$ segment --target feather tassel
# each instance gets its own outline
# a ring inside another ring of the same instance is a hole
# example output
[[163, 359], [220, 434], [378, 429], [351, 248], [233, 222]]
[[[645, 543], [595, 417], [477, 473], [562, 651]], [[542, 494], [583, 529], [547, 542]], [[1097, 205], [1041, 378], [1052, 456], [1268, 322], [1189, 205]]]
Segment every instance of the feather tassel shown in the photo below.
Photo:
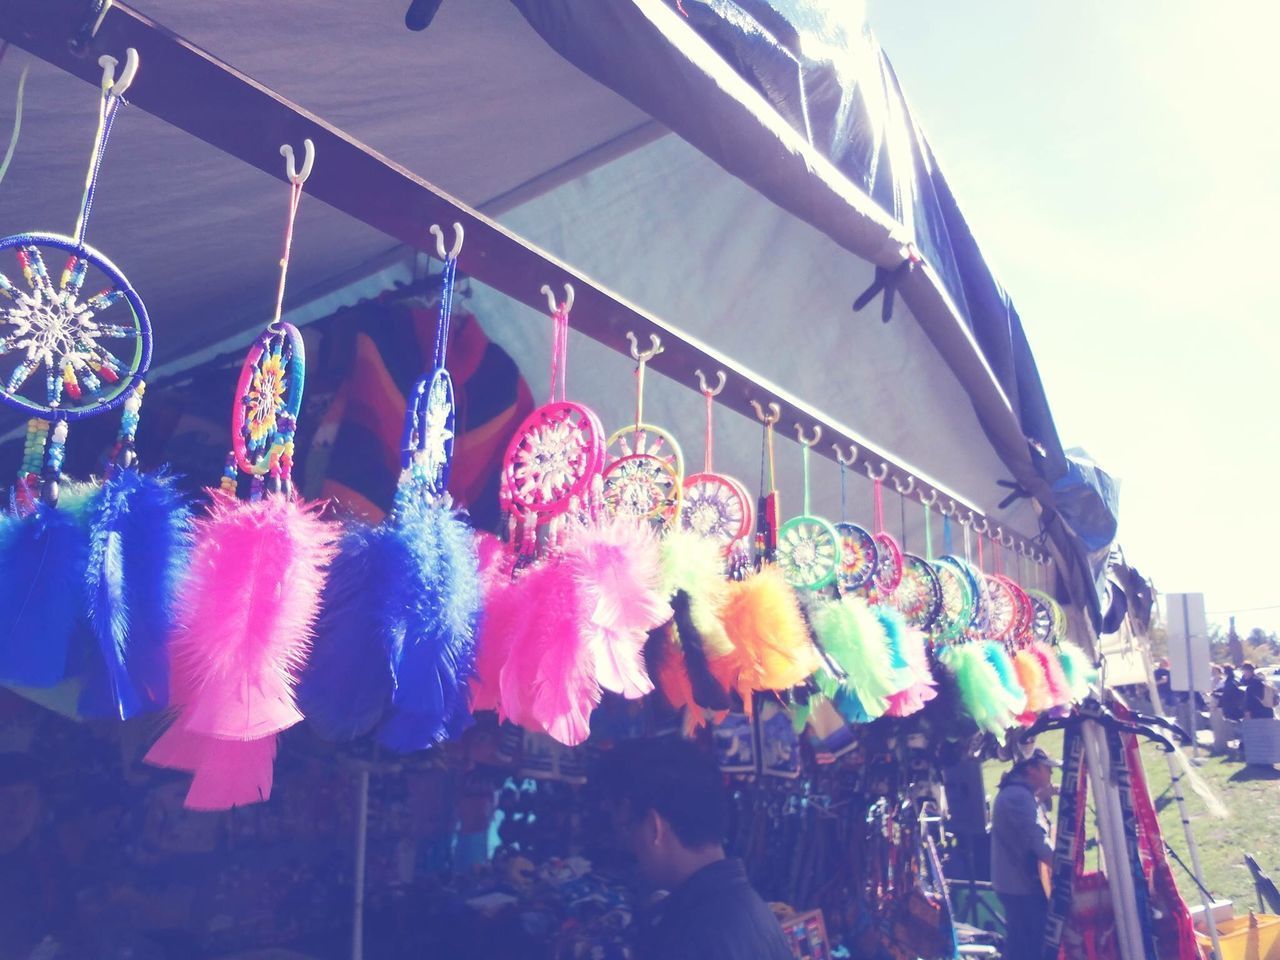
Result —
[[649, 669], [664, 697], [671, 706], [682, 714], [682, 730], [685, 736], [691, 736], [707, 722], [704, 711], [697, 703], [690, 677], [685, 668], [685, 659], [682, 655], [674, 635], [674, 624], [669, 624], [653, 631], [646, 646], [646, 660]]
[[1027, 692], [1020, 682], [1013, 661], [1004, 645], [994, 641], [981, 641], [979, 646], [984, 656], [994, 669], [1001, 687], [1007, 696], [1007, 701], [1012, 712], [1016, 715], [1023, 714], [1027, 708]]
[[470, 686], [470, 707], [472, 711], [500, 710], [500, 676], [510, 650], [512, 637], [520, 632], [527, 613], [519, 603], [520, 593], [511, 579], [514, 559], [503, 542], [491, 534], [481, 533], [476, 537], [479, 565], [479, 581], [484, 611], [477, 630], [475, 676]]
[[1016, 673], [1020, 684], [1026, 692], [1027, 699], [1026, 712], [1037, 716], [1055, 706], [1049, 687], [1044, 665], [1030, 649], [1023, 648], [1016, 651], [1013, 657]]
[[923, 709], [926, 704], [937, 696], [936, 685], [929, 664], [927, 641], [923, 633], [915, 628], [906, 626], [902, 636], [902, 648], [911, 672], [912, 682], [906, 689], [890, 695], [887, 714], [899, 718], [909, 716]]
[[66, 678], [70, 644], [76, 631], [83, 628], [87, 614], [83, 584], [89, 553], [89, 537], [86, 511], [96, 486], [84, 484], [65, 486], [57, 508], [39, 502], [31, 514], [23, 517], [8, 515], [0, 523], [0, 681], [20, 686], [51, 687]]
[[1087, 654], [1077, 645], [1071, 641], [1063, 640], [1058, 643], [1057, 648], [1058, 657], [1071, 691], [1072, 699], [1076, 702], [1082, 701], [1089, 696], [1093, 685], [1096, 681], [1097, 671]]
[[727, 593], [723, 552], [720, 544], [684, 530], [672, 530], [663, 541], [663, 595], [670, 600], [681, 590], [688, 596], [690, 625], [698, 631], [702, 648], [707, 657], [727, 656], [732, 653], [732, 644], [724, 628], [721, 617]]
[[937, 659], [955, 679], [963, 708], [981, 729], [999, 737], [1015, 724], [1017, 710], [995, 667], [984, 651], [985, 641], [946, 645], [937, 651]]
[[[811, 619], [818, 641], [845, 676], [840, 686], [853, 691], [858, 704], [857, 712], [865, 719], [856, 722], [866, 722], [883, 714], [896, 684], [896, 675], [892, 666], [882, 624], [863, 599], [851, 595], [838, 600], [822, 603], [814, 609]], [[825, 694], [835, 700], [835, 677], [825, 678], [820, 671], [819, 682]]]
[[192, 512], [169, 475], [144, 474], [133, 468], [124, 468], [105, 481], [94, 499], [89, 518], [89, 549], [85, 582], [92, 632], [101, 654], [107, 683], [87, 682], [80, 700], [81, 714], [95, 716], [113, 714], [123, 720], [168, 705], [168, 641], [172, 628], [172, 612], [176, 591], [189, 555], [192, 533]]
[[1045, 676], [1052, 707], [1059, 707], [1067, 705], [1071, 702], [1071, 692], [1062, 668], [1061, 662], [1045, 644], [1039, 641], [1034, 641], [1028, 648], [1040, 663]]
[[880, 622], [888, 645], [891, 664], [894, 670], [894, 693], [900, 693], [909, 689], [915, 682], [915, 674], [906, 651], [906, 622], [897, 610], [885, 604], [878, 604], [871, 607], [874, 614]]
[[670, 600], [674, 615], [674, 626], [680, 641], [679, 645], [683, 661], [684, 672], [690, 684], [693, 700], [698, 706], [717, 711], [731, 709], [731, 703], [728, 692], [712, 672], [704, 643], [704, 635], [693, 622], [691, 597], [683, 590], [678, 590]]

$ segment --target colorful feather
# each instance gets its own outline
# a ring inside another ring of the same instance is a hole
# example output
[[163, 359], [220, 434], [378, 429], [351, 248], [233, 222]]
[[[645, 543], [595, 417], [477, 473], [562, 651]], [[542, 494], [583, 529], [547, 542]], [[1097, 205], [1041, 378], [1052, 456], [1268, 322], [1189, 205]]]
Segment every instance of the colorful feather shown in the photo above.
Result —
[[500, 675], [510, 649], [511, 638], [519, 631], [527, 615], [519, 603], [519, 591], [515, 589], [512, 579], [514, 558], [502, 540], [491, 534], [479, 533], [476, 538], [479, 566], [479, 579], [483, 612], [477, 631], [475, 676], [469, 687], [471, 711], [500, 710]]
[[738, 691], [748, 715], [752, 712], [751, 691], [783, 691], [799, 685], [819, 669], [821, 663], [810, 639], [796, 596], [777, 567], [767, 565], [743, 581], [730, 583], [722, 620], [734, 648], [731, 654], [711, 661], [712, 670], [724, 686]]
[[1057, 654], [1074, 701], [1079, 702], [1087, 698], [1090, 694], [1097, 677], [1097, 670], [1088, 655], [1076, 644], [1067, 640], [1062, 640], [1057, 645]]
[[662, 596], [662, 569], [659, 543], [649, 527], [625, 515], [576, 528], [567, 535], [563, 548], [563, 562], [577, 580], [578, 598], [582, 604], [581, 627], [594, 666], [595, 680], [602, 688], [631, 699], [642, 697], [654, 689], [644, 666], [643, 651], [649, 631], [671, 619], [673, 612]]
[[707, 722], [703, 711], [696, 701], [693, 687], [674, 633], [674, 624], [668, 624], [651, 632], [645, 651], [647, 665], [660, 691], [671, 706], [681, 713], [683, 733], [689, 737]]
[[1032, 723], [1039, 714], [1048, 710], [1055, 706], [1043, 664], [1030, 649], [1023, 648], [1016, 651], [1013, 657], [1014, 666], [1019, 683], [1026, 693], [1026, 701], [1025, 714], [1031, 715]]
[[395, 675], [387, 630], [376, 627], [383, 612], [379, 607], [386, 597], [380, 589], [396, 559], [386, 547], [391, 539], [383, 528], [351, 524], [343, 535], [326, 581], [312, 649], [297, 688], [297, 702], [310, 727], [323, 739], [342, 742], [370, 733], [387, 715], [395, 688]]
[[679, 638], [678, 653], [682, 656], [684, 673], [690, 684], [693, 701], [699, 706], [713, 710], [728, 710], [732, 705], [727, 690], [712, 672], [704, 643], [704, 633], [694, 624], [691, 598], [684, 590], [678, 590], [671, 599], [671, 605], [674, 613], [673, 624]]
[[954, 678], [963, 708], [981, 729], [998, 736], [1002, 735], [1015, 724], [1017, 711], [995, 667], [987, 657], [983, 641], [944, 645], [937, 653], [938, 660]]
[[897, 610], [885, 604], [875, 604], [871, 609], [881, 625], [888, 646], [890, 661], [894, 671], [894, 694], [908, 690], [916, 681], [914, 671], [906, 650], [906, 622]]
[[929, 663], [927, 640], [923, 633], [914, 627], [906, 626], [903, 632], [901, 646], [908, 663], [913, 681], [908, 687], [891, 695], [887, 712], [890, 716], [905, 717], [916, 713], [937, 696], [936, 685]]
[[699, 643], [707, 657], [725, 656], [732, 652], [732, 644], [724, 628], [721, 617], [727, 593], [723, 549], [718, 543], [685, 530], [674, 530], [668, 533], [662, 544], [663, 562], [663, 595], [669, 600], [682, 590], [689, 598], [689, 622], [685, 629], [691, 626], [699, 635]]
[[89, 513], [89, 551], [85, 580], [91, 627], [105, 671], [105, 683], [87, 682], [80, 700], [81, 713], [90, 716], [110, 713], [124, 719], [168, 705], [168, 639], [171, 632], [174, 598], [191, 549], [192, 519], [190, 508], [168, 475], [144, 474], [133, 468], [123, 468], [106, 480], [93, 500]]
[[303, 719], [294, 698], [295, 679], [306, 660], [327, 572], [340, 532], [337, 524], [320, 518], [321, 505], [304, 505], [277, 495], [246, 504], [217, 495], [207, 517], [196, 521], [196, 540], [188, 576], [179, 592], [178, 617], [184, 628], [173, 644], [173, 668], [188, 673], [194, 694], [183, 708], [182, 723], [190, 733], [228, 740], [256, 740], [281, 731]]
[[819, 684], [825, 694], [835, 700], [836, 687], [844, 687], [855, 692], [859, 712], [865, 722], [883, 714], [887, 708], [890, 695], [895, 692], [896, 676], [889, 657], [889, 649], [881, 622], [862, 598], [846, 595], [842, 599], [821, 603], [812, 611], [811, 620], [817, 638], [822, 648], [845, 676], [839, 681], [827, 671], [819, 671]]
[[986, 659], [994, 668], [1011, 710], [1016, 715], [1022, 714], [1027, 708], [1027, 693], [1020, 682], [1013, 661], [1004, 645], [995, 641], [981, 641], [978, 645]]
[[466, 705], [468, 684], [475, 671], [475, 635], [480, 606], [478, 557], [473, 533], [456, 512], [444, 504], [429, 504], [421, 496], [408, 498], [398, 506], [389, 524], [388, 538], [398, 546], [399, 561], [383, 585], [381, 629], [390, 641], [396, 681], [390, 715], [379, 733], [379, 741], [397, 753], [423, 749], [448, 737], [450, 720]]
[[1071, 692], [1060, 661], [1043, 642], [1033, 641], [1028, 648], [1041, 664], [1049, 691], [1051, 706], [1057, 707], [1067, 705], [1072, 701]]
[[33, 687], [51, 687], [64, 679], [67, 673], [69, 648], [74, 634], [86, 624], [84, 578], [89, 556], [89, 536], [86, 510], [97, 485], [65, 485], [57, 508], [39, 502], [31, 514], [21, 517], [9, 515], [0, 520], [0, 682]]

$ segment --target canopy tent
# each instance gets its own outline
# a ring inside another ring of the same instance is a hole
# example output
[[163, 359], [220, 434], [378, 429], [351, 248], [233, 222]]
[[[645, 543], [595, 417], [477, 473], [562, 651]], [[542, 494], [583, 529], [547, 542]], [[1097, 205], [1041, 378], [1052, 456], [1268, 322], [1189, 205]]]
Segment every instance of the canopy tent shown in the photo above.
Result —
[[[621, 295], [856, 430], [872, 444], [913, 465], [918, 475], [991, 517], [1000, 528], [1033, 536], [1045, 520], [1076, 601], [1094, 608], [1082, 542], [1054, 518], [1072, 501], [1052, 486], [1068, 472], [1015, 311], [986, 271], [997, 300], [973, 296], [976, 246], [942, 247], [936, 212], [944, 183], [870, 33], [845, 34], [853, 78], [880, 84], [861, 88], [864, 121], [847, 126], [885, 146], [869, 179], [858, 182], [834, 138], [819, 150], [810, 116], [797, 129], [786, 121], [786, 89], [753, 81], [746, 47], [698, 34], [721, 22], [695, 4], [692, 21], [657, 0], [611, 0], [589, 6], [480, 0], [445, 4], [425, 35], [406, 32], [396, 9], [296, 2], [263, 6], [236, 1], [217, 6], [176, 1], [152, 7], [168, 27], [484, 212]], [[146, 298], [156, 324], [159, 375], [248, 340], [273, 301], [281, 201], [278, 184], [141, 111], [118, 130], [103, 177], [90, 241], [111, 250]], [[59, 225], [53, 198], [65, 196], [68, 221], [78, 193], [94, 103], [83, 86], [62, 72], [37, 63], [27, 85], [24, 127], [0, 214], [3, 232]], [[408, 275], [413, 252], [346, 214], [314, 202], [304, 207], [291, 267], [289, 303], [301, 321]], [[520, 304], [482, 288], [476, 308], [490, 335], [517, 357], [536, 394], [544, 391], [549, 325]], [[599, 409], [607, 425], [627, 423], [634, 405], [624, 362], [575, 337], [570, 389]], [[924, 265], [906, 277], [891, 324], [849, 314], [849, 302], [874, 279], [874, 267], [898, 264], [909, 242], [924, 252]], [[648, 396], [649, 419], [676, 427], [696, 461], [701, 410], [691, 384], [654, 380]], [[717, 466], [752, 483], [758, 474], [759, 431], [747, 421], [724, 417]], [[816, 508], [837, 515], [835, 470], [815, 469]], [[799, 507], [798, 456], [781, 447], [782, 490]], [[245, 119], [243, 137], [271, 145], [288, 138]], [[852, 486], [849, 513], [867, 521], [870, 495]], [[780, 4], [803, 27], [823, 4]], [[1010, 476], [1035, 497], [1002, 507]], [[918, 508], [908, 528], [908, 544], [920, 548]], [[99, 41], [109, 41], [119, 9], [105, 19]], [[875, 197], [897, 197], [890, 217]], [[1071, 487], [1094, 507], [1087, 485]], [[735, 50], [735, 71], [718, 51]]]

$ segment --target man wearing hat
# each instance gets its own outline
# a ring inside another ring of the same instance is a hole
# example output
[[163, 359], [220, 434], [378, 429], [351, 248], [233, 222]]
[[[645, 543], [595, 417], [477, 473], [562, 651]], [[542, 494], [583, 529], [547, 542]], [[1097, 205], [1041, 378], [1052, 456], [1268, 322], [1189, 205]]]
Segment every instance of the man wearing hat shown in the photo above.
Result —
[[992, 809], [991, 842], [991, 871], [993, 887], [1002, 904], [1006, 919], [1005, 960], [1038, 960], [1046, 926], [1047, 896], [1040, 866], [1052, 864], [1053, 852], [1049, 839], [1049, 823], [1040, 799], [1051, 789], [1053, 768], [1061, 765], [1037, 747], [1029, 754], [1018, 760], [1002, 779]]

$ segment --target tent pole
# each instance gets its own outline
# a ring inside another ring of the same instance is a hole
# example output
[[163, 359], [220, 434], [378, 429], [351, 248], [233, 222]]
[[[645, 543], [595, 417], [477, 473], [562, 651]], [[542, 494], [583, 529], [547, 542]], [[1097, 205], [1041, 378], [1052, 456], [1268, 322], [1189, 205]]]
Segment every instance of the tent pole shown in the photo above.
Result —
[[1115, 785], [1111, 781], [1107, 747], [1100, 727], [1092, 720], [1083, 720], [1082, 732], [1086, 748], [1086, 757], [1090, 781], [1093, 791], [1099, 836], [1113, 906], [1121, 952], [1121, 960], [1146, 960], [1136, 929], [1136, 897], [1129, 865]]
[[364, 942], [363, 929], [365, 890], [370, 772], [368, 765], [361, 765], [358, 782], [358, 801], [356, 823], [356, 840], [353, 891], [352, 960], [364, 960]]

